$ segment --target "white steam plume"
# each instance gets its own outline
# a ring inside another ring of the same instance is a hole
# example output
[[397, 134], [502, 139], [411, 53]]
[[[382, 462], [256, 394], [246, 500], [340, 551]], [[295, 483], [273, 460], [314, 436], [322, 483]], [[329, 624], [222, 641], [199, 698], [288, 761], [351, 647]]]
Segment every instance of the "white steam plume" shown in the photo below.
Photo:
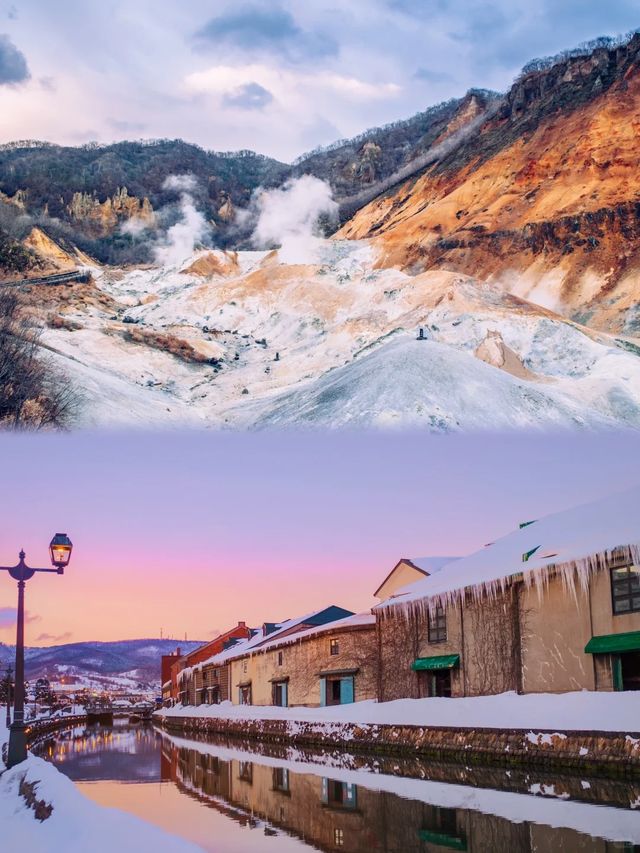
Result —
[[326, 216], [336, 220], [339, 206], [333, 199], [330, 184], [312, 176], [305, 175], [299, 178], [288, 180], [281, 188], [257, 191], [253, 203], [257, 220], [252, 237], [253, 244], [261, 249], [279, 246], [279, 258], [282, 263], [293, 264], [307, 264], [313, 262], [322, 243], [319, 226], [320, 216]]
[[127, 234], [136, 238], [141, 236], [148, 230], [154, 229], [154, 222], [135, 216], [126, 220], [121, 224], [119, 229], [120, 233]]
[[181, 219], [168, 229], [162, 241], [154, 249], [154, 255], [157, 262], [164, 266], [179, 266], [192, 256], [197, 243], [205, 238], [210, 230], [210, 226], [205, 219], [202, 213], [196, 209], [192, 193], [196, 189], [197, 181], [193, 175], [172, 175], [166, 178], [163, 184], [163, 189], [180, 192], [180, 205]]

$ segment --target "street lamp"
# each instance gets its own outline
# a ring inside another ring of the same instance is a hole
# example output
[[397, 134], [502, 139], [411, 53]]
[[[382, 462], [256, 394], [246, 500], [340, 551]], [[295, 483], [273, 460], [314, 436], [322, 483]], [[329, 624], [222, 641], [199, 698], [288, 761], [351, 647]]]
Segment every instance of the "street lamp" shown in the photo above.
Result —
[[10, 665], [6, 668], [5, 679], [5, 684], [7, 693], [6, 696], [7, 705], [6, 710], [6, 726], [8, 730], [11, 723], [11, 705], [13, 682], [13, 672]]
[[53, 568], [33, 568], [26, 565], [24, 550], [20, 551], [18, 565], [11, 567], [0, 566], [0, 571], [7, 571], [13, 579], [18, 582], [18, 599], [16, 645], [15, 676], [13, 719], [10, 730], [7, 766], [11, 768], [25, 760], [27, 756], [24, 710], [25, 693], [24, 686], [24, 593], [26, 581], [32, 578], [35, 573], [42, 572], [62, 574], [70, 559], [73, 545], [66, 534], [56, 533], [49, 546]]

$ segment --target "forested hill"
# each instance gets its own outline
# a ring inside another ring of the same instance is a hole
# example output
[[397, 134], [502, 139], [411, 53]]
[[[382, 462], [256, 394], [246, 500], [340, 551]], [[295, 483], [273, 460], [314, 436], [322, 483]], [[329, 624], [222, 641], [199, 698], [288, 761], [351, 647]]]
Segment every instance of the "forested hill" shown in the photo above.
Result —
[[[215, 226], [216, 244], [225, 246], [241, 237], [234, 222], [236, 209], [247, 205], [255, 188], [280, 186], [289, 178], [309, 173], [330, 183], [337, 198], [348, 197], [393, 173], [485, 108], [497, 95], [474, 89], [462, 97], [434, 106], [407, 119], [367, 131], [353, 139], [340, 141], [302, 156], [291, 165], [248, 151], [215, 153], [180, 140], [122, 142], [109, 145], [89, 144], [73, 148], [29, 140], [0, 145], [0, 217], [0, 231], [17, 241], [23, 239], [32, 223], [44, 225], [52, 236], [74, 240], [86, 251], [109, 263], [143, 259], [135, 235], [122, 232], [121, 225], [129, 219], [150, 220], [157, 212], [176, 201], [176, 191], [164, 185], [170, 175], [192, 174], [196, 180], [193, 193], [197, 206]], [[19, 253], [12, 258], [19, 265], [26, 261]]]
[[476, 168], [500, 152], [537, 132], [542, 122], [556, 118], [560, 138], [570, 114], [586, 110], [617, 87], [629, 103], [634, 80], [638, 37], [632, 34], [620, 39], [600, 38], [563, 53], [529, 62], [504, 97], [481, 88], [418, 113], [411, 118], [368, 130], [358, 136], [307, 153], [290, 165], [250, 151], [230, 152], [209, 151], [181, 140], [158, 140], [66, 147], [44, 142], [24, 141], [0, 145], [0, 272], [27, 268], [33, 261], [19, 246], [34, 224], [41, 225], [53, 238], [70, 241], [105, 263], [145, 262], [150, 240], [141, 237], [142, 227], [166, 229], [178, 215], [176, 189], [165, 186], [168, 176], [190, 174], [194, 177], [193, 195], [197, 206], [213, 226], [213, 239], [218, 247], [242, 247], [246, 236], [235, 215], [238, 208], [246, 206], [256, 188], [280, 186], [290, 178], [308, 173], [330, 183], [337, 200], [353, 199], [354, 210], [392, 187], [398, 175], [412, 179], [422, 163], [433, 165], [434, 175]]
[[223, 230], [232, 219], [234, 207], [245, 205], [256, 187], [278, 185], [286, 178], [290, 167], [273, 159], [248, 151], [229, 153], [210, 152], [181, 140], [119, 142], [111, 145], [89, 144], [77, 147], [66, 147], [44, 142], [25, 141], [0, 145], [0, 203], [0, 231], [17, 240], [22, 240], [33, 224], [44, 225], [53, 237], [72, 239], [85, 250], [107, 262], [143, 260], [135, 255], [135, 235], [122, 233], [120, 226], [131, 218], [149, 222], [157, 211], [176, 202], [176, 191], [164, 185], [170, 175], [192, 174], [195, 179], [192, 193], [199, 208]]

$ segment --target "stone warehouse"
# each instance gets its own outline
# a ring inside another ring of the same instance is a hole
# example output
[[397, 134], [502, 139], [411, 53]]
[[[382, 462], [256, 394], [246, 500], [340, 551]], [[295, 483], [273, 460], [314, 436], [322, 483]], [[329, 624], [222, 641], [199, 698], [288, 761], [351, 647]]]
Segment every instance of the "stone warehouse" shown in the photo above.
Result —
[[374, 616], [368, 613], [356, 615], [345, 609], [333, 605], [302, 617], [278, 623], [264, 623], [260, 628], [251, 630], [249, 639], [228, 638], [223, 651], [206, 657], [194, 653], [179, 672], [176, 697], [184, 704], [214, 704], [229, 700], [236, 704], [317, 706], [348, 703], [376, 697], [377, 663]]
[[376, 607], [379, 668], [378, 697], [382, 702], [405, 697], [474, 696], [511, 691], [525, 693], [640, 689], [640, 488], [629, 492], [520, 525], [519, 529], [464, 558], [433, 565], [431, 574], [396, 591]]
[[310, 706], [342, 704], [368, 699], [387, 701], [404, 698], [477, 696], [512, 691], [520, 693], [559, 693], [580, 690], [640, 690], [640, 488], [519, 525], [518, 529], [466, 557], [402, 558], [373, 593], [380, 600], [371, 613], [359, 614], [334, 606], [295, 619], [247, 630], [245, 623], [186, 657], [171, 659], [171, 679], [164, 684], [164, 704], [214, 704], [228, 700], [236, 704]]

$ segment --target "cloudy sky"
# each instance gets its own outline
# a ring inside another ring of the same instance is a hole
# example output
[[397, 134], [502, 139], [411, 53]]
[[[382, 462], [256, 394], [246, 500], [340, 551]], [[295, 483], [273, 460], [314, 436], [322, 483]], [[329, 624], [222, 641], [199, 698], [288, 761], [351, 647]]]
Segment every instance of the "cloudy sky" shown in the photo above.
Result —
[[[372, 606], [374, 591], [400, 557], [468, 553], [516, 528], [518, 523], [640, 484], [640, 440], [636, 434], [548, 434], [431, 436], [420, 433], [345, 433], [234, 433], [140, 434], [2, 435], [0, 441], [4, 488], [0, 493], [0, 565], [14, 565], [22, 545], [32, 566], [47, 566], [47, 545], [54, 532], [68, 532], [75, 546], [72, 561], [64, 576], [38, 575], [27, 584], [28, 643], [41, 645], [80, 640], [165, 636], [204, 639], [243, 620], [253, 625], [300, 615], [333, 603], [358, 611]], [[12, 641], [15, 635], [15, 582], [0, 572], [0, 641]]]
[[31, 137], [69, 144], [143, 137], [181, 137], [217, 151], [250, 148], [287, 160], [311, 148], [414, 113], [444, 99], [464, 93], [471, 86], [504, 90], [524, 63], [533, 57], [551, 54], [602, 34], [614, 35], [640, 26], [638, 0], [392, 0], [188, 0], [102, 0], [96, 3], [77, 0], [0, 0], [0, 142]]

